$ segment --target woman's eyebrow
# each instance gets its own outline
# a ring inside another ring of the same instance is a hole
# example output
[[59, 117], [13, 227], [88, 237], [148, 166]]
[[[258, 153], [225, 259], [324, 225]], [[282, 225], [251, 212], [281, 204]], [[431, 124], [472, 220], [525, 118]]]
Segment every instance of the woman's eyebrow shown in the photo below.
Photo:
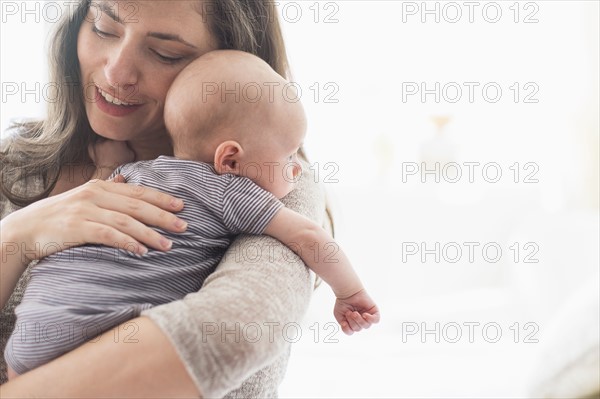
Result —
[[[156, 32], [148, 32], [146, 36], [157, 38], [163, 40], [175, 41], [183, 44], [189, 47], [197, 50], [197, 47], [181, 38], [179, 35], [166, 33]], [[107, 15], [116, 22], [120, 24], [125, 24], [114, 11], [108, 3], [103, 1], [96, 3], [92, 3], [99, 7], [101, 11]]]
[[105, 1], [101, 1], [99, 2], [93, 2], [92, 1], [91, 6], [95, 6], [99, 8], [101, 12], [106, 14], [107, 15], [116, 22], [120, 23], [118, 24], [123, 24], [123, 22], [114, 11], [110, 5]]

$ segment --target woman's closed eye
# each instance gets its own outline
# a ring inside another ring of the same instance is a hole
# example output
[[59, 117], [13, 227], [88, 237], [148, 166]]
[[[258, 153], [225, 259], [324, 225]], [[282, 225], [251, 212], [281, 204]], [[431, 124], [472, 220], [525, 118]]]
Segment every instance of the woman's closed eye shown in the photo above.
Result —
[[155, 54], [160, 61], [169, 64], [175, 64], [184, 59], [186, 57], [180, 56], [170, 56], [164, 55], [157, 51], [158, 50], [151, 49], [151, 52]]
[[[173, 56], [162, 54], [158, 50], [150, 49], [151, 53], [156, 57], [157, 57], [160, 62], [171, 65], [175, 64], [181, 61], [186, 57], [182, 56]], [[96, 25], [92, 25], [92, 31], [97, 34], [101, 38], [105, 39], [112, 38], [118, 38], [118, 36], [114, 34], [99, 29]]]
[[92, 25], [92, 31], [102, 38], [117, 37], [116, 35], [100, 30], [96, 25]]

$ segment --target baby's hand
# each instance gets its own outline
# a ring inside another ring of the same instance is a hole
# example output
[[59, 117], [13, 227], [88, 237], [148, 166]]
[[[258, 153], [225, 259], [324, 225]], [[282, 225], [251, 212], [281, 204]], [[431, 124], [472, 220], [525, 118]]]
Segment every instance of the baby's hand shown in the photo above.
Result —
[[337, 299], [334, 308], [334, 316], [340, 325], [345, 334], [350, 335], [363, 329], [367, 329], [373, 324], [378, 323], [380, 319], [380, 313], [378, 308], [374, 301], [369, 296], [364, 289], [349, 297], [344, 299]]

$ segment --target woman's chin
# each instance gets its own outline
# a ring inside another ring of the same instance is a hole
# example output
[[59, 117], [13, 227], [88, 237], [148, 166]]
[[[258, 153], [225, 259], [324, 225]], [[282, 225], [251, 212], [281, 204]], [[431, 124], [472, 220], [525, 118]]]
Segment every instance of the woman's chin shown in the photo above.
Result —
[[139, 130], [127, 123], [116, 124], [105, 121], [101, 121], [90, 119], [90, 125], [93, 131], [98, 135], [106, 139], [118, 141], [128, 141], [140, 136]]

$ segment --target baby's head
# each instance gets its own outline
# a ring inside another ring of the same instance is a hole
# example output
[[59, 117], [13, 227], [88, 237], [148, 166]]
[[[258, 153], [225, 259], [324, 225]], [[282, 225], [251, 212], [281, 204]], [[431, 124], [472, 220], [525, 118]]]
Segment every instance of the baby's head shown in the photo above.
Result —
[[178, 158], [213, 163], [218, 174], [231, 173], [247, 177], [279, 198], [289, 194], [302, 171], [296, 152], [301, 147], [306, 129], [306, 120], [302, 106], [286, 81], [265, 62], [254, 55], [234, 50], [220, 50], [207, 53], [190, 64], [176, 78], [167, 95], [164, 114], [165, 123], [173, 142], [174, 155]]

